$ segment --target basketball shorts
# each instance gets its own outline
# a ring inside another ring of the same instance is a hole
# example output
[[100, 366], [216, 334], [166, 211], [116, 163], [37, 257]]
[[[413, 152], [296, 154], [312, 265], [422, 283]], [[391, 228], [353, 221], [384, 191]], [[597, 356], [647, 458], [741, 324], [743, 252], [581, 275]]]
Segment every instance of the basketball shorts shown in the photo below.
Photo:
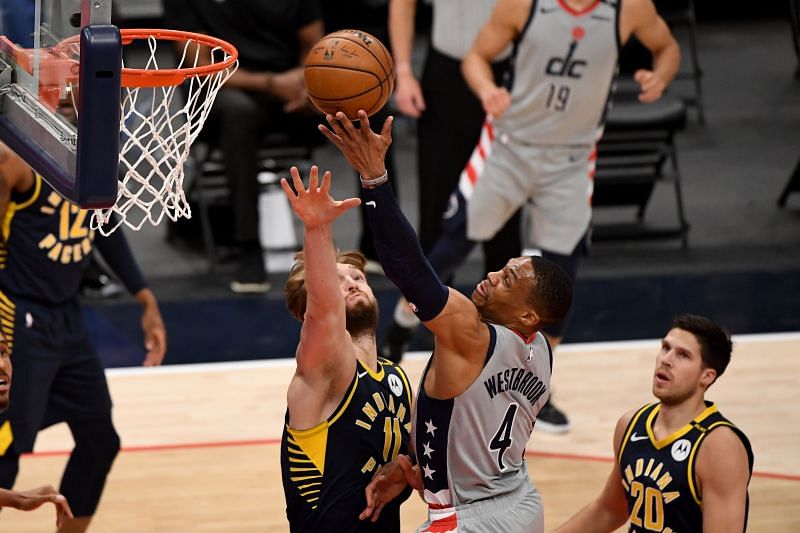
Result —
[[439, 509], [429, 509], [429, 520], [417, 529], [417, 533], [483, 533], [490, 532], [513, 533], [542, 533], [544, 529], [544, 514], [540, 493], [527, 479], [524, 485], [508, 494], [468, 504]]
[[13, 441], [0, 443], [0, 455], [31, 452], [38, 431], [56, 423], [91, 419], [110, 415], [112, 404], [103, 367], [89, 339], [81, 310], [76, 300], [57, 306], [44, 305], [26, 300], [9, 298], [0, 293], [4, 309], [2, 315], [3, 331], [12, 348], [11, 357], [13, 369], [9, 409], [0, 415], [0, 432], [5, 433], [5, 423], [9, 422]]
[[570, 255], [588, 228], [591, 218], [591, 208], [593, 149], [586, 147], [553, 146], [549, 147], [526, 145], [512, 139], [503, 140], [502, 135], [492, 143], [491, 150], [467, 203], [467, 236], [470, 240], [481, 241], [491, 239], [515, 212], [524, 204], [529, 225], [525, 232], [530, 245], [559, 254]]

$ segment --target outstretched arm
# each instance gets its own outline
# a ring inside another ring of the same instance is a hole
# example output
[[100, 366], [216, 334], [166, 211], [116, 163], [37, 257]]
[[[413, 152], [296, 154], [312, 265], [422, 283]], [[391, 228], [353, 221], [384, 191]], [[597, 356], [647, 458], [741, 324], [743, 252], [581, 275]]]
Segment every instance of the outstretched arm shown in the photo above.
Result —
[[285, 178], [281, 180], [281, 185], [295, 213], [304, 224], [304, 244], [305, 284], [307, 295], [307, 304], [296, 355], [297, 369], [289, 391], [289, 407], [290, 415], [296, 427], [310, 427], [321, 421], [326, 403], [329, 399], [337, 403], [352, 378], [355, 365], [355, 355], [351, 340], [346, 328], [345, 304], [338, 276], [332, 226], [333, 222], [346, 211], [360, 204], [358, 197], [336, 202], [330, 195], [331, 173], [325, 172], [320, 185], [317, 166], [313, 166], [310, 171], [308, 188], [304, 187], [297, 167], [290, 168], [294, 190]]
[[[383, 161], [386, 151], [391, 141], [392, 117], [387, 118], [380, 135], [371, 131], [367, 114], [361, 109], [358, 116], [362, 126], [358, 130], [342, 112], [326, 117], [331, 129], [320, 125], [320, 129], [342, 152], [353, 167], [362, 176], [363, 196], [377, 254], [386, 275], [395, 283], [418, 317], [436, 336], [437, 356], [447, 359], [454, 355], [459, 360], [467, 358], [484, 362], [489, 340], [489, 330], [481, 322], [477, 309], [462, 293], [445, 287], [423, 254], [415, 232], [405, 216], [391, 190]], [[454, 369], [453, 373], [458, 376], [460, 369]]]
[[0, 507], [10, 507], [25, 511], [34, 510], [47, 503], [53, 503], [56, 510], [56, 527], [61, 528], [65, 518], [72, 519], [73, 515], [69, 505], [65, 497], [56, 491], [53, 487], [48, 485], [39, 487], [28, 491], [16, 491], [4, 489], [0, 489]]

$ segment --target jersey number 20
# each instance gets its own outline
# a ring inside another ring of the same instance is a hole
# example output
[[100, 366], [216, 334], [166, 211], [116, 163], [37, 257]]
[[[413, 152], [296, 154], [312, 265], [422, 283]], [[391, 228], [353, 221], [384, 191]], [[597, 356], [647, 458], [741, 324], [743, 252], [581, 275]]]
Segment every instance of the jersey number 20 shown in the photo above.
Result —
[[502, 472], [505, 468], [503, 460], [504, 453], [512, 444], [512, 433], [514, 420], [518, 407], [518, 403], [511, 403], [508, 408], [497, 431], [491, 440], [489, 446], [490, 450], [498, 450], [497, 459], [499, 468]]

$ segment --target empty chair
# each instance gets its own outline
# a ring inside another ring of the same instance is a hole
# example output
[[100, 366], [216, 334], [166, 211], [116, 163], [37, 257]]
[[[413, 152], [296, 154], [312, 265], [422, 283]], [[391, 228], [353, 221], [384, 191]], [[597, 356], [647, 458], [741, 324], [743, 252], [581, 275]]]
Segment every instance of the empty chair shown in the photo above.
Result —
[[[684, 128], [686, 121], [686, 106], [679, 98], [666, 94], [657, 102], [649, 104], [638, 103], [635, 91], [621, 90], [615, 97], [613, 106], [607, 118], [604, 135], [597, 145], [597, 158], [592, 202], [594, 211], [610, 208], [629, 207], [635, 210], [634, 218], [628, 221], [604, 223], [597, 220], [603, 218], [595, 216], [592, 233], [593, 241], [629, 239], [680, 238], [683, 248], [688, 247], [688, 235], [689, 225], [685, 217], [680, 176], [674, 139], [676, 132]], [[676, 213], [674, 224], [669, 226], [654, 226], [646, 223], [645, 215], [656, 185], [660, 182], [670, 183], [674, 188]]]

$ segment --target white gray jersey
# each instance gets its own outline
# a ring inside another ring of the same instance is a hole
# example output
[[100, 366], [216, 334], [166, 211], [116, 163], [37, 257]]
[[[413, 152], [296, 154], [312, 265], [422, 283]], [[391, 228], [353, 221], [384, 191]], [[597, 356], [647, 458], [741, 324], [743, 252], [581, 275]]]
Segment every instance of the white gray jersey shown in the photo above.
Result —
[[570, 7], [562, 0], [532, 0], [531, 10], [526, 25], [515, 43], [510, 81], [511, 107], [494, 122], [500, 134], [530, 145], [560, 145], [593, 146], [601, 130], [613, 81], [616, 75], [619, 50], [619, 0], [599, 0], [579, 13]]
[[[433, 48], [439, 52], [452, 58], [460, 60], [467, 54], [480, 30], [489, 20], [496, 0], [432, 0], [433, 12], [431, 38]], [[493, 59], [498, 60], [508, 57], [513, 47], [509, 46]]]
[[455, 398], [444, 400], [429, 398], [424, 390], [426, 369], [419, 388], [413, 427], [417, 459], [423, 474], [424, 496], [427, 503], [437, 506], [457, 506], [507, 494], [526, 486], [534, 490], [530, 484], [524, 455], [537, 415], [549, 396], [553, 352], [540, 332], [527, 340], [506, 327], [488, 324], [491, 339], [484, 368], [479, 376], [469, 388]]

